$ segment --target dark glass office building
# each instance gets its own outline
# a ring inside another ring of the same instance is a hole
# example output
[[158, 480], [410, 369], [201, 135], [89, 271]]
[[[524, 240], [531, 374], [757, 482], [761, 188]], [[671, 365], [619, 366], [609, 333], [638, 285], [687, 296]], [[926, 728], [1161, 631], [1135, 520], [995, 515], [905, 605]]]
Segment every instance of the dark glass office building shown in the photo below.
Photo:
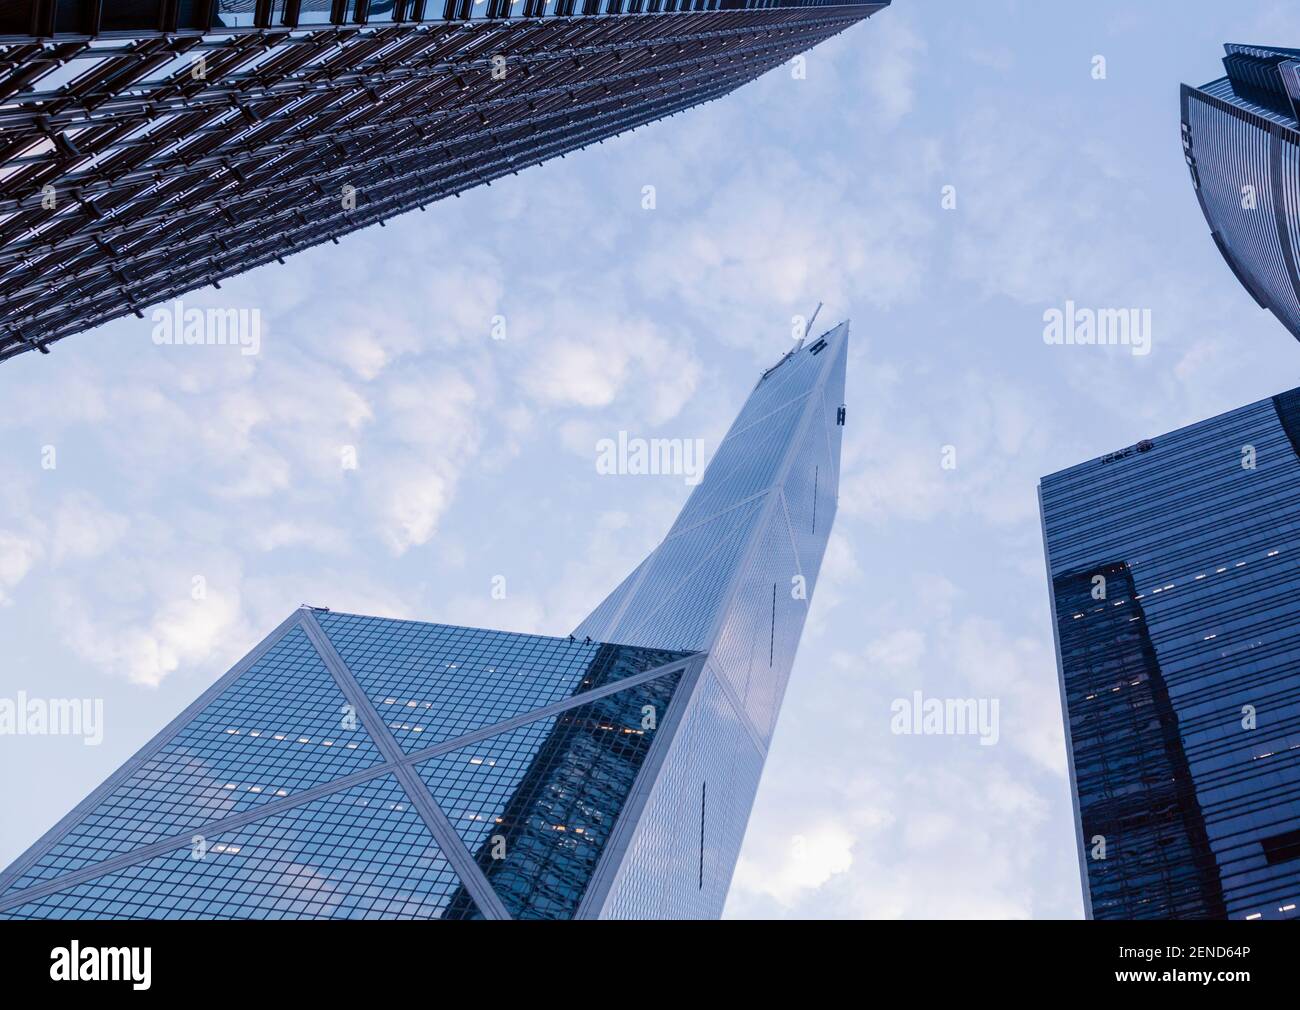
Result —
[[1086, 908], [1097, 919], [1233, 918], [1296, 919], [1300, 902], [1300, 393], [1298, 389], [1114, 452], [1042, 479], [1040, 497]]
[[0, 876], [0, 918], [707, 918], [722, 909], [836, 510], [847, 335], [847, 323], [790, 353], [763, 375], [662, 544], [568, 637], [547, 637], [299, 609]]
[[1182, 134], [1184, 150], [1197, 196], [1216, 244], [1232, 272], [1260, 306], [1269, 310], [1300, 340], [1300, 134], [1300, 50], [1229, 43], [1224, 60], [1226, 76], [1198, 88], [1181, 87]]
[[60, 338], [355, 230], [721, 96], [889, 4], [816, 0], [582, 0], [460, 0], [3, 0], [0, 4], [0, 359], [47, 346]]

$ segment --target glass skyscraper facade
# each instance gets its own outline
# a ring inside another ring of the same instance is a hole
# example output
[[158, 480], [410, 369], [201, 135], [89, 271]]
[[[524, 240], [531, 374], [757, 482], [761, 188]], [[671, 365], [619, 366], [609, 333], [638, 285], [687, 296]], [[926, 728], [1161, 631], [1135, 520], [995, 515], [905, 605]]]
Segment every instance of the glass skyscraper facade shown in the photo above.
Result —
[[1226, 76], [1198, 88], [1181, 87], [1182, 134], [1184, 150], [1197, 196], [1216, 244], [1233, 273], [1261, 307], [1268, 309], [1300, 340], [1300, 146], [1300, 50], [1229, 43], [1224, 60]]
[[808, 344], [801, 344], [764, 373], [664, 541], [570, 636], [547, 637], [299, 609], [0, 876], [0, 918], [548, 918], [714, 917], [721, 912], [836, 510], [848, 327], [845, 323]]
[[53, 341], [175, 296], [346, 234], [726, 94], [888, 5], [888, 0], [582, 0], [432, 0], [16, 0], [0, 3], [0, 360], [32, 350], [47, 352]]
[[1090, 916], [1100, 919], [1223, 918], [1300, 919], [1300, 547], [1300, 388], [1112, 453], [1042, 479], [1040, 497], [1085, 900]]

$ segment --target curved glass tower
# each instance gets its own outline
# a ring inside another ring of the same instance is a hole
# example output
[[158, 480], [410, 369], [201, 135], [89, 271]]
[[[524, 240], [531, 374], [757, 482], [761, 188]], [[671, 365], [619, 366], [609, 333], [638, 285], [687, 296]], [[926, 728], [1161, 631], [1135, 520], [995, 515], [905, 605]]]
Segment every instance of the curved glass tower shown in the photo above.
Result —
[[0, 918], [485, 918], [717, 917], [722, 909], [836, 510], [848, 327], [844, 324], [790, 353], [762, 376], [666, 539], [569, 637], [547, 637], [352, 615], [301, 607], [0, 876]]
[[1216, 244], [1232, 272], [1261, 307], [1268, 309], [1300, 340], [1300, 144], [1300, 50], [1228, 44], [1224, 61], [1226, 76], [1198, 88], [1181, 87], [1182, 135], [1185, 154], [1200, 205]]

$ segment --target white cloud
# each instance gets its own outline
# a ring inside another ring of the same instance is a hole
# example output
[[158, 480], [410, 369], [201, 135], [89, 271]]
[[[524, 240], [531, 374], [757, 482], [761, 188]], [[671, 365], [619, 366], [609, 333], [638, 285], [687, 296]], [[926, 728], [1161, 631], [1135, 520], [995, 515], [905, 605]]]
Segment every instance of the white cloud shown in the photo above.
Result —
[[322, 523], [287, 520], [258, 522], [251, 532], [252, 540], [261, 551], [270, 551], [287, 547], [307, 547], [324, 552], [337, 553], [344, 550], [348, 541], [348, 535], [342, 530]]
[[863, 60], [863, 73], [867, 82], [867, 94], [872, 105], [889, 125], [895, 123], [912, 110], [915, 100], [915, 85], [920, 60], [925, 54], [927, 47], [920, 35], [911, 27], [909, 16], [902, 11], [891, 9], [889, 17], [874, 19], [870, 22], [871, 37], [863, 43], [870, 45], [870, 55]]
[[732, 885], [742, 891], [767, 895], [783, 905], [792, 905], [804, 892], [817, 890], [833, 878], [848, 871], [852, 867], [854, 835], [835, 821], [826, 820], [812, 825], [798, 835], [775, 840], [776, 844], [750, 845], [737, 865]]
[[999, 622], [979, 617], [967, 617], [959, 623], [947, 645], [955, 673], [970, 687], [969, 695], [979, 697], [995, 697], [1000, 700], [1001, 742], [1026, 755], [1047, 771], [1063, 777], [1067, 772], [1064, 738], [1055, 660], [1050, 639], [1044, 636], [1032, 638], [1009, 636]]
[[382, 447], [378, 464], [368, 464], [364, 453], [356, 475], [371, 506], [378, 534], [394, 555], [430, 541], [452, 500], [461, 470], [472, 461], [481, 441], [480, 415], [491, 406], [487, 387], [444, 365], [437, 365], [427, 370], [409, 375], [389, 388], [377, 420], [389, 440], [403, 447], [400, 451]]
[[835, 620], [835, 612], [844, 601], [853, 599], [852, 586], [862, 578], [862, 571], [857, 558], [853, 543], [842, 526], [837, 526], [831, 533], [814, 588], [813, 602], [810, 608], [804, 635], [815, 638], [824, 634]]
[[702, 370], [688, 342], [666, 335], [661, 328], [648, 320], [634, 317], [608, 304], [578, 305], [569, 301], [556, 307], [545, 330], [529, 330], [530, 355], [520, 384], [543, 406], [601, 409], [618, 403], [620, 418], [632, 417], [647, 427], [662, 424], [677, 416], [696, 390]]
[[380, 472], [378, 480], [370, 485], [379, 535], [393, 553], [399, 555], [412, 547], [424, 544], [434, 535], [439, 521], [449, 504], [451, 496], [451, 479], [436, 469], [423, 465], [413, 457], [405, 461], [385, 466]]
[[865, 651], [865, 658], [869, 666], [909, 667], [915, 665], [922, 657], [926, 651], [925, 635], [914, 629], [898, 629], [870, 642]]
[[[628, 356], [617, 351], [609, 353], [597, 343], [587, 343], [569, 339], [559, 341], [540, 356], [535, 369], [524, 381], [531, 393], [544, 402], [589, 407], [603, 407], [612, 403], [626, 379], [629, 362]], [[601, 341], [607, 334], [600, 333]]]
[[91, 495], [80, 493], [66, 496], [54, 513], [51, 553], [53, 563], [58, 564], [67, 560], [88, 560], [98, 557], [117, 543], [129, 528], [129, 521], [125, 516], [105, 510]]
[[40, 544], [35, 541], [4, 530], [0, 530], [0, 606], [12, 602], [9, 592], [22, 581], [43, 553]]
[[107, 613], [98, 599], [70, 597], [65, 602], [64, 624], [71, 647], [84, 658], [136, 684], [154, 687], [182, 666], [204, 669], [222, 669], [255, 639], [242, 619], [237, 592], [212, 590], [202, 600], [180, 597], [159, 601], [143, 621], [124, 620], [120, 609], [109, 607]]
[[[842, 465], [840, 506], [849, 516], [868, 517], [879, 523], [896, 520], [923, 522], [942, 516], [970, 514], [997, 524], [1032, 524], [1038, 511], [1033, 478], [1024, 474], [1025, 461], [1046, 446], [1049, 436], [1040, 419], [1050, 414], [1036, 396], [980, 369], [941, 376], [929, 371], [915, 374], [895, 369], [869, 379], [875, 387], [854, 419], [867, 433], [847, 446]], [[929, 403], [943, 408], [926, 414], [910, 410], [911, 424], [899, 425], [896, 420], [922, 390]]]

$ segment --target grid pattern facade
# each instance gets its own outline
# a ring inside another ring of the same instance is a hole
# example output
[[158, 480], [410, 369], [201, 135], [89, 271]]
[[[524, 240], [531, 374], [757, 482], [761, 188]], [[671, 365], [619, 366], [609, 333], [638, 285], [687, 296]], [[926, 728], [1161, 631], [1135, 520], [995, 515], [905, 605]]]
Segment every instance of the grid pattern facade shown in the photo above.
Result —
[[[709, 671], [684, 719], [682, 736], [674, 741], [672, 758], [662, 771], [625, 860], [627, 867], [618, 877], [605, 902], [603, 913], [608, 918], [700, 919], [717, 917], [737, 860], [762, 769], [764, 754], [754, 743], [752, 732], [720, 685], [716, 671]], [[668, 879], [674, 886], [662, 886]]]
[[420, 774], [468, 844], [475, 847], [477, 863], [514, 919], [568, 919], [575, 915], [655, 737], [654, 724], [667, 710], [682, 674], [675, 673], [568, 710], [500, 740], [493, 738], [420, 766]]
[[[1220, 883], [1180, 734], [1180, 726], [1146, 626], [1145, 612], [1126, 564], [1119, 563], [1053, 579], [1056, 612], [1072, 615], [1059, 626], [1060, 650], [1068, 670], [1075, 780], [1083, 837], [1091, 842], [1086, 863], [1094, 918], [1221, 918], [1225, 914]], [[1106, 598], [1098, 602], [1093, 595], [1096, 575], [1105, 579]], [[1107, 846], [1103, 858], [1091, 858], [1097, 837]]]
[[588, 690], [672, 660], [672, 651], [621, 649], [596, 643], [433, 624], [323, 612], [317, 617], [337, 651], [406, 753], [415, 752]]
[[[489, 914], [479, 900], [488, 894], [496, 915], [551, 918], [572, 916], [684, 673], [686, 653], [365, 617], [303, 609], [0, 876], [0, 918], [479, 918]], [[422, 682], [448, 711], [420, 710], [433, 731], [426, 736], [406, 732], [384, 705], [396, 670], [410, 674], [401, 684], [419, 697]], [[436, 694], [448, 669], [461, 676], [470, 704]]]
[[1300, 467], [1300, 390], [1294, 390], [1043, 478], [1040, 494], [1086, 898], [1095, 918], [1295, 918], [1300, 892], [1300, 753]]
[[125, 314], [320, 243], [597, 141], [721, 96], [888, 5], [805, 0], [583, 0], [486, 1], [368, 0], [132, 0], [22, 0], [0, 5], [0, 361]]
[[16, 888], [39, 883], [185, 831], [193, 826], [219, 820], [382, 763], [382, 758], [359, 723], [346, 717], [347, 701], [300, 628], [288, 633], [248, 671], [130, 774], [15, 883]]
[[0, 917], [107, 918], [431, 918], [716, 917], [722, 909], [835, 512], [848, 328], [844, 323], [766, 371], [663, 543], [570, 637], [554, 638], [301, 609], [0, 876]]
[[846, 412], [843, 402], [848, 335], [847, 322], [789, 354], [763, 374], [662, 545], [575, 631], [576, 635], [646, 646], [655, 643], [708, 655], [682, 723], [672, 739], [618, 873], [596, 914], [608, 917], [654, 915], [709, 918], [721, 913], [836, 511], [840, 441]]
[[1262, 308], [1267, 308], [1300, 340], [1300, 144], [1300, 123], [1296, 122], [1300, 98], [1300, 51], [1228, 44], [1224, 63], [1228, 75], [1200, 88], [1182, 87], [1181, 98], [1183, 147], [1197, 196], [1216, 244], [1232, 272]]
[[457, 888], [457, 878], [401, 787], [392, 776], [383, 776], [274, 816], [184, 846], [4, 911], [5, 918], [147, 918], [154, 919], [307, 918], [441, 918]]

